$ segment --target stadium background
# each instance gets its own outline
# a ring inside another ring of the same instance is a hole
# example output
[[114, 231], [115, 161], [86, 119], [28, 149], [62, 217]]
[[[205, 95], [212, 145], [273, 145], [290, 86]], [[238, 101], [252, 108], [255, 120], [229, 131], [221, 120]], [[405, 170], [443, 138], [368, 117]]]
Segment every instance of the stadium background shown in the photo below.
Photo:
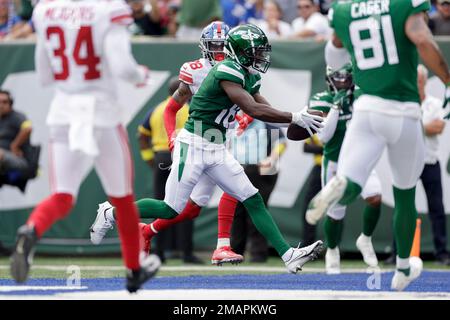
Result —
[[[169, 77], [178, 73], [179, 66], [187, 60], [193, 60], [199, 58], [199, 50], [196, 42], [177, 42], [161, 40], [135, 40], [133, 44], [133, 52], [138, 62], [147, 65], [153, 71], [152, 90], [147, 88], [148, 95], [141, 95], [135, 111], [130, 113], [131, 118], [128, 127], [135, 163], [135, 190], [137, 198], [151, 196], [151, 173], [144, 162], [140, 160], [136, 137], [136, 130], [149, 108], [154, 107], [167, 96], [167, 81]], [[267, 76], [271, 81], [263, 82], [263, 93], [276, 105], [280, 101], [292, 111], [302, 106], [311, 93], [325, 89], [324, 77], [325, 65], [323, 58], [324, 44], [312, 42], [286, 42], [273, 42], [272, 67]], [[110, 233], [104, 245], [96, 247], [90, 244], [88, 229], [94, 219], [98, 202], [104, 201], [105, 197], [96, 174], [92, 171], [83, 183], [77, 205], [69, 218], [56, 224], [44, 237], [39, 246], [39, 252], [46, 253], [94, 254], [101, 253], [118, 253], [120, 249], [116, 231]], [[38, 85], [34, 80], [33, 69], [34, 44], [30, 42], [19, 42], [11, 44], [0, 44], [0, 61], [9, 61], [0, 67], [0, 84], [14, 93], [16, 100], [16, 108], [31, 116], [35, 129], [39, 127], [42, 132], [34, 132], [32, 142], [46, 145], [44, 120], [47, 108], [44, 101], [32, 99], [33, 91], [40, 92]], [[300, 209], [305, 179], [312, 165], [312, 158], [304, 155], [300, 143], [290, 142], [288, 150], [291, 160], [295, 160], [295, 167], [288, 167], [288, 162], [282, 162], [282, 173], [291, 184], [277, 186], [275, 200], [271, 201], [270, 210], [283, 233], [293, 246], [302, 238], [302, 220]], [[13, 188], [3, 187], [0, 191], [0, 241], [12, 246], [16, 230], [25, 220], [36, 201], [48, 194], [46, 163], [46, 148], [41, 157], [41, 175], [30, 183], [25, 196]], [[195, 250], [206, 250], [214, 247], [217, 231], [217, 212], [214, 200], [210, 207], [203, 211], [195, 223]], [[349, 207], [346, 219], [341, 251], [347, 252], [357, 251], [354, 242], [361, 230], [362, 222], [361, 211], [363, 203], [359, 200]], [[390, 201], [384, 201], [381, 218], [374, 235], [374, 244], [377, 252], [384, 252], [390, 249], [392, 241], [392, 207]], [[441, 158], [444, 187], [444, 194], [447, 212], [450, 210], [450, 189], [445, 186], [450, 183], [449, 150], [446, 141], [450, 140], [450, 130], [447, 128], [442, 137], [443, 154], [448, 158]], [[432, 252], [433, 249], [429, 219], [422, 217], [422, 252]], [[450, 57], [450, 41], [441, 39], [439, 45], [446, 57]], [[297, 99], [292, 100], [289, 96], [282, 97], [282, 91], [291, 90]], [[421, 214], [426, 211], [423, 205], [418, 205]], [[450, 229], [450, 220], [447, 218], [447, 228]], [[384, 188], [384, 192], [389, 193], [391, 188]], [[323, 237], [320, 226], [318, 237]], [[437, 85], [432, 81], [433, 91]]]

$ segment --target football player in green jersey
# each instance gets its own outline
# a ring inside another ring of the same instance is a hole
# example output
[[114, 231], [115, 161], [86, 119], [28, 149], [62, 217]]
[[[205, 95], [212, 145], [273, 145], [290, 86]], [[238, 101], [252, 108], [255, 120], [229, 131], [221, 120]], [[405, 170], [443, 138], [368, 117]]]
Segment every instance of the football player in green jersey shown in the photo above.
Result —
[[[370, 173], [386, 148], [393, 178], [393, 191], [395, 203], [394, 224], [394, 236], [398, 248], [396, 268], [390, 287], [395, 290], [403, 290], [414, 280], [419, 277], [423, 266], [419, 258], [409, 258], [414, 235], [417, 212], [415, 206], [415, 188], [424, 164], [424, 145], [417, 82], [417, 68], [419, 55], [425, 64], [446, 84], [450, 87], [450, 75], [447, 64], [432, 36], [426, 22], [426, 12], [430, 7], [428, 0], [353, 0], [334, 3], [329, 13], [330, 24], [334, 30], [332, 45], [334, 51], [340, 56], [346, 51], [350, 55], [354, 70], [355, 83], [360, 87], [362, 94], [354, 103], [353, 118], [345, 136], [339, 161], [337, 176], [331, 180], [311, 202], [307, 214], [314, 221], [336, 203], [347, 205], [359, 195]], [[326, 56], [332, 56], [329, 51]]]
[[[348, 63], [335, 71], [328, 65], [326, 73], [327, 90], [316, 94], [311, 97], [309, 104], [310, 108], [322, 111], [327, 116], [322, 129], [318, 136], [319, 140], [324, 144], [324, 149], [322, 161], [322, 188], [329, 180], [336, 175], [338, 160], [341, 148], [347, 128], [352, 116], [353, 103], [360, 93], [359, 89], [355, 87], [352, 74], [352, 65]], [[377, 267], [378, 261], [372, 243], [371, 238], [379, 218], [381, 207], [381, 184], [376, 172], [372, 171], [362, 191], [361, 195], [367, 204], [363, 213], [363, 231], [355, 243], [361, 253], [366, 264], [371, 267]], [[340, 257], [339, 246], [343, 225], [343, 221], [346, 211], [346, 206], [338, 204], [328, 210], [324, 225], [325, 237], [327, 248], [325, 257], [326, 273], [331, 274], [340, 274]], [[318, 221], [307, 221], [311, 224], [316, 224]]]
[[261, 84], [260, 72], [266, 72], [270, 64], [270, 55], [271, 47], [266, 36], [262, 30], [252, 25], [241, 25], [229, 31], [225, 43], [227, 58], [212, 68], [191, 101], [188, 120], [183, 130], [177, 135], [174, 145], [172, 168], [167, 181], [164, 201], [145, 199], [145, 211], [148, 217], [170, 219], [176, 217], [184, 208], [195, 185], [202, 179], [207, 177], [215, 182], [222, 190], [243, 203], [258, 230], [269, 240], [282, 258], [289, 272], [296, 273], [307, 262], [316, 258], [322, 248], [322, 241], [318, 241], [311, 245], [303, 248], [291, 248], [284, 239], [266, 208], [258, 190], [252, 185], [238, 161], [229, 153], [225, 146], [226, 130], [234, 121], [236, 113], [241, 109], [251, 117], [273, 123], [294, 123], [310, 130], [320, 131], [323, 118], [308, 113], [306, 106], [302, 111], [294, 113], [279, 111], [271, 107], [259, 92]]

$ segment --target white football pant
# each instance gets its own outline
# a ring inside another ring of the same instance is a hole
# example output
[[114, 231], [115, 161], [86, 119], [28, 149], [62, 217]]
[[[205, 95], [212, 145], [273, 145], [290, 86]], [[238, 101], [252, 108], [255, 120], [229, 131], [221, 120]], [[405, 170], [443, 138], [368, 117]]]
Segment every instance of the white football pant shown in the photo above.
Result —
[[49, 154], [49, 167], [50, 185], [52, 193], [66, 193], [70, 194], [76, 198], [81, 184], [89, 173], [93, 165], [94, 165], [103, 187], [107, 195], [120, 198], [132, 194], [133, 190], [133, 183], [134, 171], [128, 141], [127, 133], [122, 124], [112, 128], [95, 128], [94, 133], [95, 139], [100, 153], [95, 157], [89, 156], [79, 151], [71, 151], [69, 147], [68, 136], [69, 126], [51, 126], [50, 131]]
[[179, 214], [184, 208], [190, 196], [197, 205], [205, 206], [211, 195], [214, 190], [214, 184], [239, 201], [242, 202], [259, 192], [252, 184], [246, 175], [243, 168], [235, 158], [229, 153], [224, 144], [216, 144], [208, 142], [200, 136], [191, 133], [184, 129], [177, 136], [174, 146], [172, 168], [166, 184], [165, 195], [164, 201]]
[[[355, 101], [353, 117], [345, 136], [340, 155], [337, 174], [348, 178], [361, 186], [365, 185], [369, 176], [386, 148], [392, 175], [393, 185], [400, 189], [409, 189], [415, 187], [422, 171], [424, 166], [425, 152], [423, 130], [420, 118], [386, 113], [377, 111], [378, 106], [385, 110], [394, 109], [398, 110], [409, 106], [413, 103], [406, 103], [365, 95]], [[360, 106], [364, 106], [364, 110], [359, 110]], [[367, 111], [368, 107], [374, 110]], [[419, 108], [418, 104], [414, 105]]]

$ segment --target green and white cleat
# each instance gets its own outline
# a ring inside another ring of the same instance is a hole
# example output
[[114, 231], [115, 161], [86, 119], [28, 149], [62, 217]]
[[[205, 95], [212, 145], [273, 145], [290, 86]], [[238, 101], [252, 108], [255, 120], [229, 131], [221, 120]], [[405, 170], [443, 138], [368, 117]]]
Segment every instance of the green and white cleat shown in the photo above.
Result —
[[317, 223], [323, 216], [328, 210], [331, 207], [337, 203], [343, 195], [347, 185], [347, 180], [343, 177], [336, 176], [330, 180], [330, 181], [311, 201], [308, 207], [305, 218], [308, 223], [312, 225], [316, 225]]
[[423, 269], [423, 264], [422, 260], [418, 257], [410, 257], [410, 272], [409, 276], [405, 275], [403, 272], [396, 270], [392, 279], [391, 286], [391, 290], [402, 291], [413, 281], [417, 279], [420, 275]]

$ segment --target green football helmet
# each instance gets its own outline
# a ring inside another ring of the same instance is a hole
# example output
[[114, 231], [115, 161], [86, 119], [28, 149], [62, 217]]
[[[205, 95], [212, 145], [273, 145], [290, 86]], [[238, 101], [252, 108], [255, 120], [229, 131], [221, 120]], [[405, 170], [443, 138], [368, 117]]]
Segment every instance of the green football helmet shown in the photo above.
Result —
[[354, 86], [352, 71], [353, 71], [352, 64], [348, 63], [336, 70], [334, 70], [329, 66], [327, 66], [326, 73], [326, 80], [328, 87], [329, 91], [338, 91], [343, 89], [346, 90], [352, 89]]
[[225, 54], [240, 65], [248, 69], [252, 68], [264, 74], [268, 69], [270, 65], [270, 58], [271, 46], [268, 41], [268, 39], [264, 32], [257, 26], [250, 24], [243, 25], [240, 25], [231, 29], [228, 34], [225, 40]]

